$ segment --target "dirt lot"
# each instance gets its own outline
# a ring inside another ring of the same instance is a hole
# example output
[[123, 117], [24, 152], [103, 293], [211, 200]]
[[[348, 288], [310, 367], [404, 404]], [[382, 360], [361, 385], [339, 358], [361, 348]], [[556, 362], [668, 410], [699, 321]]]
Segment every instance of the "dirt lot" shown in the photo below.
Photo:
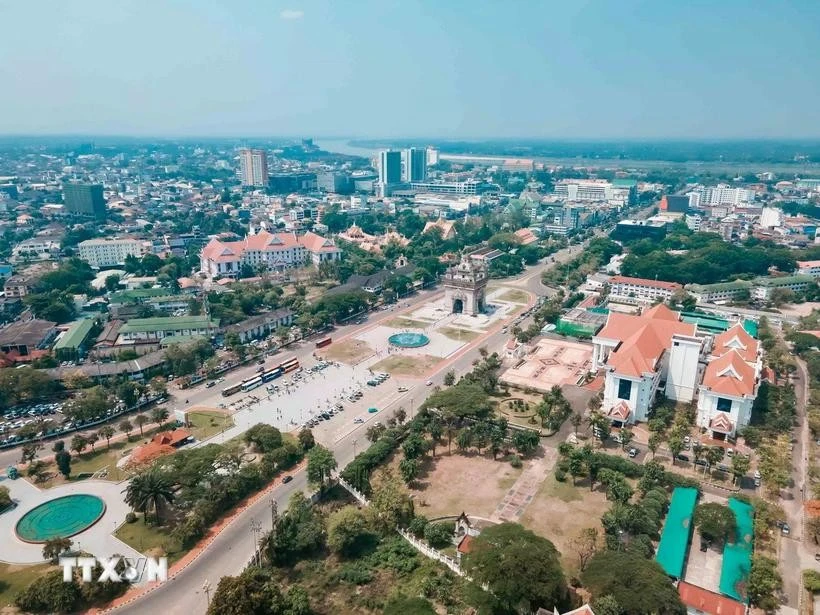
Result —
[[357, 339], [347, 339], [347, 340], [332, 343], [327, 349], [321, 352], [324, 357], [330, 360], [337, 361], [352, 365], [373, 354], [374, 350], [365, 342]]
[[416, 488], [410, 490], [416, 500], [416, 512], [430, 518], [448, 515], [457, 515], [463, 512], [481, 517], [489, 518], [523, 470], [511, 467], [509, 463], [475, 454], [465, 455], [454, 453], [448, 456], [446, 442], [439, 449], [439, 456], [434, 460], [427, 461]]
[[609, 509], [610, 503], [606, 501], [605, 494], [599, 491], [590, 492], [589, 487], [584, 483], [579, 482], [579, 486], [574, 488], [570, 479], [565, 483], [558, 482], [551, 473], [546, 479], [535, 497], [527, 508], [521, 520], [522, 524], [538, 534], [548, 538], [562, 554], [562, 564], [568, 573], [577, 571], [577, 559], [569, 545], [580, 530], [589, 527], [596, 527], [603, 534], [600, 519], [604, 512]]
[[383, 371], [395, 376], [399, 376], [420, 377], [429, 371], [443, 359], [429, 355], [403, 356], [397, 356], [393, 355], [386, 358], [371, 366], [371, 371], [376, 372]]

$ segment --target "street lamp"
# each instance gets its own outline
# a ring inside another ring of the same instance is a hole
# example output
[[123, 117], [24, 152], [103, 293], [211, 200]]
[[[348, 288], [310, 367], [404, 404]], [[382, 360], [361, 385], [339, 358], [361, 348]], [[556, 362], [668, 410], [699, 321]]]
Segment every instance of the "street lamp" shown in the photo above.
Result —
[[202, 588], [206, 596], [206, 600], [208, 607], [210, 604], [210, 594], [211, 586], [207, 579], [206, 579], [203, 584]]
[[253, 538], [254, 552], [254, 556], [253, 556], [257, 566], [261, 566], [259, 547], [259, 541], [258, 534], [261, 533], [262, 528], [260, 523], [252, 518], [250, 527], [252, 534]]

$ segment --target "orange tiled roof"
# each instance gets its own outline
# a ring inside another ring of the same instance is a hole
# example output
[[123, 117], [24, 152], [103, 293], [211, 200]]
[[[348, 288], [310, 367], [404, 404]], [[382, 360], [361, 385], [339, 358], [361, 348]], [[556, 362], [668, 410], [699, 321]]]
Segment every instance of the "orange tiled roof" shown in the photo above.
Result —
[[629, 417], [631, 413], [631, 410], [628, 405], [625, 401], [621, 400], [618, 404], [614, 406], [607, 411], [607, 415], [621, 421], [626, 421]]
[[681, 600], [685, 605], [690, 606], [708, 615], [744, 615], [746, 611], [746, 607], [741, 603], [732, 599], [685, 582], [681, 581], [678, 586], [678, 590]]
[[610, 313], [605, 326], [595, 337], [621, 341], [620, 345], [610, 355], [606, 364], [621, 374], [638, 377], [645, 373], [654, 371], [656, 363], [666, 349], [670, 347], [672, 338], [676, 334], [693, 336], [696, 330], [695, 325], [670, 319], [669, 315], [676, 314], [664, 306], [656, 306], [639, 316], [614, 312]]
[[242, 240], [229, 242], [212, 239], [202, 250], [202, 256], [215, 262], [233, 262], [239, 260], [244, 252], [248, 250], [263, 252], [285, 250], [297, 247], [302, 247], [312, 252], [327, 252], [336, 251], [337, 249], [332, 241], [309, 231], [304, 236], [299, 236], [294, 233], [272, 233], [263, 230], [253, 235], [249, 235]]
[[745, 361], [738, 351], [731, 350], [722, 356], [711, 361], [706, 368], [703, 379], [703, 385], [715, 393], [724, 394], [739, 397], [753, 395], [756, 383], [754, 368]]
[[733, 424], [727, 413], [723, 412], [718, 412], [714, 418], [710, 422], [710, 427], [711, 429], [722, 433], [731, 434], [733, 428]]
[[712, 355], [716, 356], [720, 356], [731, 350], [736, 350], [745, 361], [752, 363], [756, 362], [758, 350], [758, 342], [738, 323], [726, 331], [718, 335], [714, 339]]

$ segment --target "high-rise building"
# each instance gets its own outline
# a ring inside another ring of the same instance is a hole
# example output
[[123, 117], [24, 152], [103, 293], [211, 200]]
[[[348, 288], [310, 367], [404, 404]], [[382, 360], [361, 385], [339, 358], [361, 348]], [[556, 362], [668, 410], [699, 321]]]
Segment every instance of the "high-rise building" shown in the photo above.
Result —
[[71, 183], [63, 185], [63, 195], [65, 210], [68, 214], [81, 216], [92, 217], [102, 221], [106, 216], [106, 202], [103, 193], [103, 186], [100, 184], [88, 184]]
[[427, 157], [426, 149], [412, 148], [408, 148], [402, 151], [402, 180], [408, 183], [425, 181], [426, 177]]
[[402, 183], [402, 151], [384, 150], [379, 152], [379, 162], [378, 166], [379, 180], [379, 191], [381, 196], [389, 195], [390, 190], [394, 185]]
[[242, 148], [240, 151], [240, 168], [242, 185], [252, 187], [263, 187], [268, 185], [268, 169], [266, 152], [260, 149]]

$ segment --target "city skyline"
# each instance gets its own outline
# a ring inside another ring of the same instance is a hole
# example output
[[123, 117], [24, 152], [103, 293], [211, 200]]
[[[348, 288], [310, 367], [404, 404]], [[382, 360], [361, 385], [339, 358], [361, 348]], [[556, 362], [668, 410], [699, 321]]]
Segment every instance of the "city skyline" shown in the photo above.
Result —
[[0, 57], [14, 59], [0, 64], [0, 79], [15, 86], [0, 102], [0, 135], [95, 135], [176, 137], [283, 136], [468, 139], [494, 138], [587, 139], [792, 139], [820, 137], [820, 84], [810, 79], [820, 47], [815, 32], [820, 19], [820, 6], [799, 0], [773, 10], [735, 0], [718, 3], [586, 2], [559, 4], [524, 2], [514, 12], [502, 4], [361, 2], [348, 7], [321, 1], [270, 3], [248, 0], [224, 7], [215, 3], [86, 1], [81, 4], [50, 6], [48, 13], [28, 4], [0, 3], [0, 17], [15, 25], [0, 42]]

